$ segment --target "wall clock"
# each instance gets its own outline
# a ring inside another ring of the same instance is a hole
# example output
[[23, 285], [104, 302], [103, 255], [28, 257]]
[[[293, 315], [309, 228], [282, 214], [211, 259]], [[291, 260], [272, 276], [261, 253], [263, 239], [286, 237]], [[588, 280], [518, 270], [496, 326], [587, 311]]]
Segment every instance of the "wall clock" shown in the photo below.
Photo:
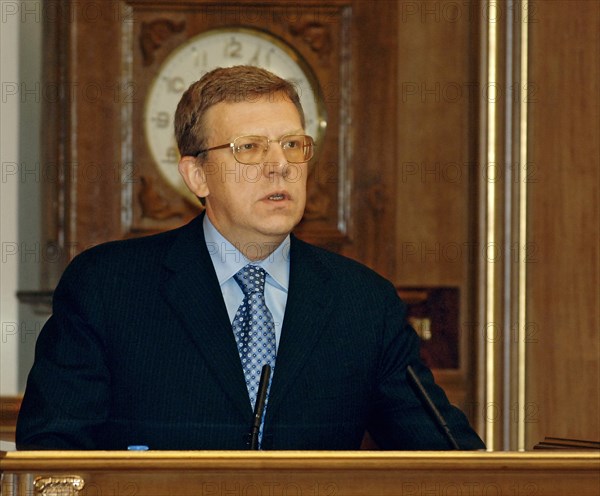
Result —
[[306, 119], [305, 131], [317, 140], [317, 150], [322, 143], [327, 124], [325, 107], [317, 79], [309, 66], [293, 47], [276, 37], [262, 30], [240, 27], [229, 27], [208, 30], [189, 39], [171, 52], [161, 65], [149, 88], [144, 106], [144, 133], [151, 157], [167, 182], [179, 193], [197, 203], [197, 199], [188, 191], [177, 170], [179, 156], [173, 132], [173, 118], [178, 101], [189, 85], [214, 68], [245, 64], [263, 67], [294, 83], [300, 96]]

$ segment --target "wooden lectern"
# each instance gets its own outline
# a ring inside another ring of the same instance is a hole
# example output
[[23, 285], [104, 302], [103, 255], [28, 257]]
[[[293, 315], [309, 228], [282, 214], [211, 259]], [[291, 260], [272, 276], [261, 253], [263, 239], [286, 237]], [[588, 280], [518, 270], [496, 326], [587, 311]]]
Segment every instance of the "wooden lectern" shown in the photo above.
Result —
[[155, 451], [136, 452], [28, 451], [0, 452], [3, 496], [28, 495], [137, 496], [195, 495], [199, 496], [442, 496], [598, 496], [600, 492], [600, 453], [594, 452], [370, 452], [315, 452]]

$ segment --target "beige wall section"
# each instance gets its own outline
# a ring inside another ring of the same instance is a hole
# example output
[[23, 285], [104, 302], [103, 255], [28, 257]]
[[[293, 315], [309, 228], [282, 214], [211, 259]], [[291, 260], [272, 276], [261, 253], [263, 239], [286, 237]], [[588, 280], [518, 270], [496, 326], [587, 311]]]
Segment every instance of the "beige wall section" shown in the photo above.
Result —
[[16, 297], [18, 286], [18, 218], [17, 214], [19, 179], [18, 165], [19, 161], [19, 99], [14, 88], [18, 85], [19, 76], [18, 43], [20, 26], [18, 17], [8, 15], [2, 22], [0, 33], [0, 73], [2, 88], [2, 96], [0, 118], [0, 209], [2, 213], [0, 225], [0, 244], [2, 257], [0, 261], [0, 361], [1, 365], [0, 376], [0, 395], [12, 395], [18, 393], [18, 348], [19, 344], [18, 329], [18, 303]]
[[529, 160], [535, 173], [529, 186], [529, 240], [536, 249], [534, 261], [528, 265], [528, 319], [538, 331], [528, 346], [527, 395], [531, 415], [527, 427], [527, 447], [531, 446], [545, 436], [573, 437], [600, 440], [600, 348], [599, 261], [600, 115], [600, 3], [596, 0], [537, 1], [533, 5], [534, 22], [530, 23], [530, 81], [537, 89], [534, 100], [530, 104]]

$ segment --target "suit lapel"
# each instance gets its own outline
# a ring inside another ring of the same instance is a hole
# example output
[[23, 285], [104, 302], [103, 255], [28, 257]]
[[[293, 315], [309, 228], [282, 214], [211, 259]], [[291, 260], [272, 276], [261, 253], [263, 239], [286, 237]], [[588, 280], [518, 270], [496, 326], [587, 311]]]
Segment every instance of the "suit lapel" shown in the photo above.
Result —
[[322, 335], [323, 327], [332, 312], [331, 303], [335, 290], [332, 286], [331, 274], [314, 253], [311, 247], [292, 236], [291, 252], [290, 279], [284, 319], [267, 412], [268, 417], [274, 412], [286, 396], [286, 390], [292, 386]]
[[218, 280], [207, 249], [202, 226], [202, 214], [181, 231], [166, 257], [165, 265], [170, 272], [163, 289], [165, 298], [177, 314], [192, 337], [207, 364], [221, 383], [224, 394], [228, 394], [233, 402], [244, 415], [251, 414], [251, 407], [236, 344]]

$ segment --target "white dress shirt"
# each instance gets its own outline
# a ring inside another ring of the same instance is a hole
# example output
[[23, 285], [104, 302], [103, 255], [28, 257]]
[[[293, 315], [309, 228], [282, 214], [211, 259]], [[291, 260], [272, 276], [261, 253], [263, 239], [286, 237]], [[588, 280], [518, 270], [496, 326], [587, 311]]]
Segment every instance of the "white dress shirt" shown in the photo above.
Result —
[[288, 292], [290, 265], [289, 261], [290, 247], [290, 236], [288, 235], [278, 247], [265, 259], [258, 261], [252, 261], [248, 259], [214, 227], [206, 214], [203, 220], [203, 227], [207, 248], [212, 260], [228, 312], [230, 322], [233, 322], [236, 313], [243, 300], [243, 292], [233, 277], [241, 268], [250, 263], [263, 268], [267, 274], [265, 286], [265, 301], [272, 314], [275, 325], [276, 344], [278, 348], [280, 339]]

